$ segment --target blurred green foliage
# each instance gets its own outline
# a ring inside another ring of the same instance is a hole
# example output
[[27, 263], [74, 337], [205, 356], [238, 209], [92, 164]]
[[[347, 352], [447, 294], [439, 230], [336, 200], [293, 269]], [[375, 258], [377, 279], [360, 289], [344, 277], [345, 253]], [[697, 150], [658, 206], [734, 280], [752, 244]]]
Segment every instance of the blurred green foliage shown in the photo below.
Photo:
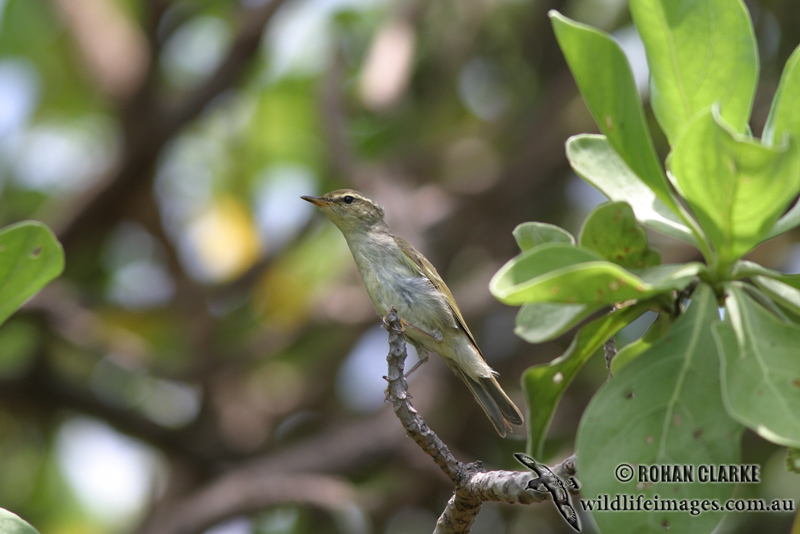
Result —
[[[396, 532], [431, 529], [452, 489], [408, 442], [382, 399], [385, 343], [361, 345], [378, 323], [341, 237], [297, 197], [344, 187], [361, 189], [384, 204], [390, 225], [430, 258], [453, 291], [472, 330], [512, 398], [522, 399], [519, 377], [533, 364], [548, 362], [565, 351], [570, 340], [560, 337], [533, 349], [513, 335], [514, 311], [493, 300], [487, 288], [492, 273], [516, 251], [511, 231], [522, 221], [537, 220], [562, 226], [575, 235], [597, 199], [575, 179], [563, 151], [567, 137], [593, 128], [546, 17], [551, 7], [617, 35], [627, 45], [635, 45], [625, 2], [564, 1], [450, 2], [199, 0], [7, 0], [0, 4], [0, 221], [3, 226], [34, 218], [50, 226], [64, 246], [66, 272], [0, 327], [0, 504], [48, 533], [204, 531], [219, 522], [234, 532]], [[463, 461], [480, 459], [493, 468], [517, 469], [511, 453], [523, 450], [522, 436], [500, 441], [479, 414], [467, 391], [433, 358], [410, 381], [416, 407]], [[760, 87], [776, 88], [783, 64], [799, 39], [795, 4], [763, 0], [750, 6], [761, 51]], [[602, 365], [589, 362], [562, 398], [540, 460], [554, 461], [573, 452], [579, 416], [607, 374]], [[552, 507], [486, 507], [472, 532], [528, 533], [532, 528], [569, 529]], [[277, 481], [253, 504], [223, 515], [202, 496], [245, 494], [250, 481]], [[278, 498], [295, 489], [284, 475], [312, 475], [328, 492], [287, 503]], [[781, 270], [794, 252], [791, 233], [755, 260]], [[689, 245], [666, 246], [650, 236], [664, 263], [702, 260]], [[740, 515], [731, 529], [784, 528], [787, 517]], [[766, 122], [773, 90], [756, 93], [752, 124], [756, 132]], [[764, 464], [781, 451], [754, 439], [743, 453]], [[793, 487], [777, 477], [753, 491], [785, 493]], [[345, 393], [369, 399], [368, 391], [378, 391], [359, 411], [349, 406]], [[562, 333], [588, 316], [582, 309], [561, 322]], [[357, 349], [376, 354], [359, 367], [350, 365]], [[681, 234], [682, 229], [650, 208], [648, 215]], [[667, 139], [652, 136], [656, 154], [667, 153]]]

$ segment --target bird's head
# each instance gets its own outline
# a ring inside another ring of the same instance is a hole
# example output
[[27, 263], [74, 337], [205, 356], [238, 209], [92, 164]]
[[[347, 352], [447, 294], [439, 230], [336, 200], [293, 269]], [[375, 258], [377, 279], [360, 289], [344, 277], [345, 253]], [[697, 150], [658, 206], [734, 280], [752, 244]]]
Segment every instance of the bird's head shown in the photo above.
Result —
[[353, 232], [366, 231], [379, 225], [384, 225], [384, 210], [380, 205], [357, 191], [349, 189], [342, 189], [327, 193], [319, 197], [303, 196], [301, 198], [319, 207], [328, 218], [346, 235]]

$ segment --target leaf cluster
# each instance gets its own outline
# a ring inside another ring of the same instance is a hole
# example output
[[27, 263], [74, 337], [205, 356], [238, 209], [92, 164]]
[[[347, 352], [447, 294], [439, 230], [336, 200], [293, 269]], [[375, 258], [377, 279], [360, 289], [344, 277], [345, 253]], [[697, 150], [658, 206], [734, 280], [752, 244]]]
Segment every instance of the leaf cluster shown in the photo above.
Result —
[[[748, 127], [760, 65], [750, 16], [741, 0], [630, 0], [630, 10], [645, 47], [649, 67], [652, 110], [671, 147], [664, 166], [657, 155], [629, 63], [619, 45], [608, 34], [552, 11], [550, 15], [559, 45], [601, 134], [573, 136], [565, 146], [573, 171], [610, 198], [588, 216], [577, 239], [559, 228], [541, 223], [524, 223], [513, 232], [522, 252], [500, 269], [491, 282], [491, 292], [506, 304], [521, 305], [515, 333], [533, 344], [551, 340], [584, 322], [565, 353], [548, 364], [529, 368], [522, 377], [529, 410], [529, 453], [541, 456], [545, 435], [559, 399], [585, 362], [611, 337], [651, 309], [658, 315], [645, 335], [622, 348], [611, 363], [612, 378], [594, 397], [580, 423], [576, 452], [581, 480], [588, 494], [634, 493], [633, 488], [613, 479], [614, 467], [619, 464], [731, 464], [739, 461], [739, 437], [744, 426], [779, 446], [800, 447], [800, 363], [795, 346], [800, 336], [800, 276], [783, 274], [743, 259], [755, 246], [800, 225], [800, 149], [800, 113], [794, 103], [800, 99], [800, 46], [787, 62], [760, 140]], [[643, 226], [696, 246], [705, 262], [664, 265], [649, 244]], [[696, 516], [648, 511], [645, 532], [677, 527], [678, 531], [710, 532], [721, 519], [721, 512]], [[653, 484], [635, 491], [694, 499], [727, 499], [732, 495], [733, 484]], [[632, 520], [627, 513], [594, 514], [600, 529], [615, 532]]]

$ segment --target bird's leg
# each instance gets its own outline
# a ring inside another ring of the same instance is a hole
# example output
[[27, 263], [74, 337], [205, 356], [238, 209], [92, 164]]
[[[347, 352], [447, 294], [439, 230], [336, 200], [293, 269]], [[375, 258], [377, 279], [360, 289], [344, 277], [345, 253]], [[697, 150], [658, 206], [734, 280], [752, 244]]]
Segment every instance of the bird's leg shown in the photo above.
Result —
[[425, 353], [424, 356], [420, 357], [416, 363], [404, 374], [404, 377], [407, 378], [422, 365], [428, 361], [429, 357], [427, 353]]
[[[407, 341], [414, 346], [418, 356], [418, 361], [403, 375], [407, 379], [412, 373], [429, 360], [428, 350], [424, 348], [419, 344], [407, 338]], [[429, 337], [438, 343], [442, 342], [444, 337], [440, 330], [436, 329], [433, 333], [431, 333], [399, 317], [401, 326], [404, 333], [407, 326]], [[382, 318], [385, 325], [386, 321], [386, 316], [391, 312], [393, 308], [390, 308]]]
[[[404, 319], [400, 317], [400, 322], [403, 327], [409, 327], [429, 337], [435, 341], [435, 342], [440, 343], [443, 341], [444, 337], [440, 330], [436, 329], [433, 332], [429, 332]], [[391, 307], [383, 317], [385, 323], [385, 318], [391, 310]]]
[[431, 333], [401, 318], [401, 323], [429, 337], [435, 341], [435, 342], [440, 343], [443, 341], [444, 337], [440, 330], [436, 329]]
[[429, 353], [426, 349], [422, 348], [419, 344], [411, 342], [415, 349], [418, 357], [418, 361], [404, 374], [404, 377], [407, 378], [422, 365], [426, 363], [429, 359]]

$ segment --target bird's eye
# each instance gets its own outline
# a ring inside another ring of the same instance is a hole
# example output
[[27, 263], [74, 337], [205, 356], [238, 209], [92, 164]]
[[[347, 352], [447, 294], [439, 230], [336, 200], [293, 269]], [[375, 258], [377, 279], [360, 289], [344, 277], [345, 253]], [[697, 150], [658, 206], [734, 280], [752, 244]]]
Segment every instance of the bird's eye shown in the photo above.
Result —
[[354, 202], [354, 198], [355, 197], [348, 195], [344, 197], [343, 198], [344, 203], [348, 204], [352, 204], [353, 200]]

